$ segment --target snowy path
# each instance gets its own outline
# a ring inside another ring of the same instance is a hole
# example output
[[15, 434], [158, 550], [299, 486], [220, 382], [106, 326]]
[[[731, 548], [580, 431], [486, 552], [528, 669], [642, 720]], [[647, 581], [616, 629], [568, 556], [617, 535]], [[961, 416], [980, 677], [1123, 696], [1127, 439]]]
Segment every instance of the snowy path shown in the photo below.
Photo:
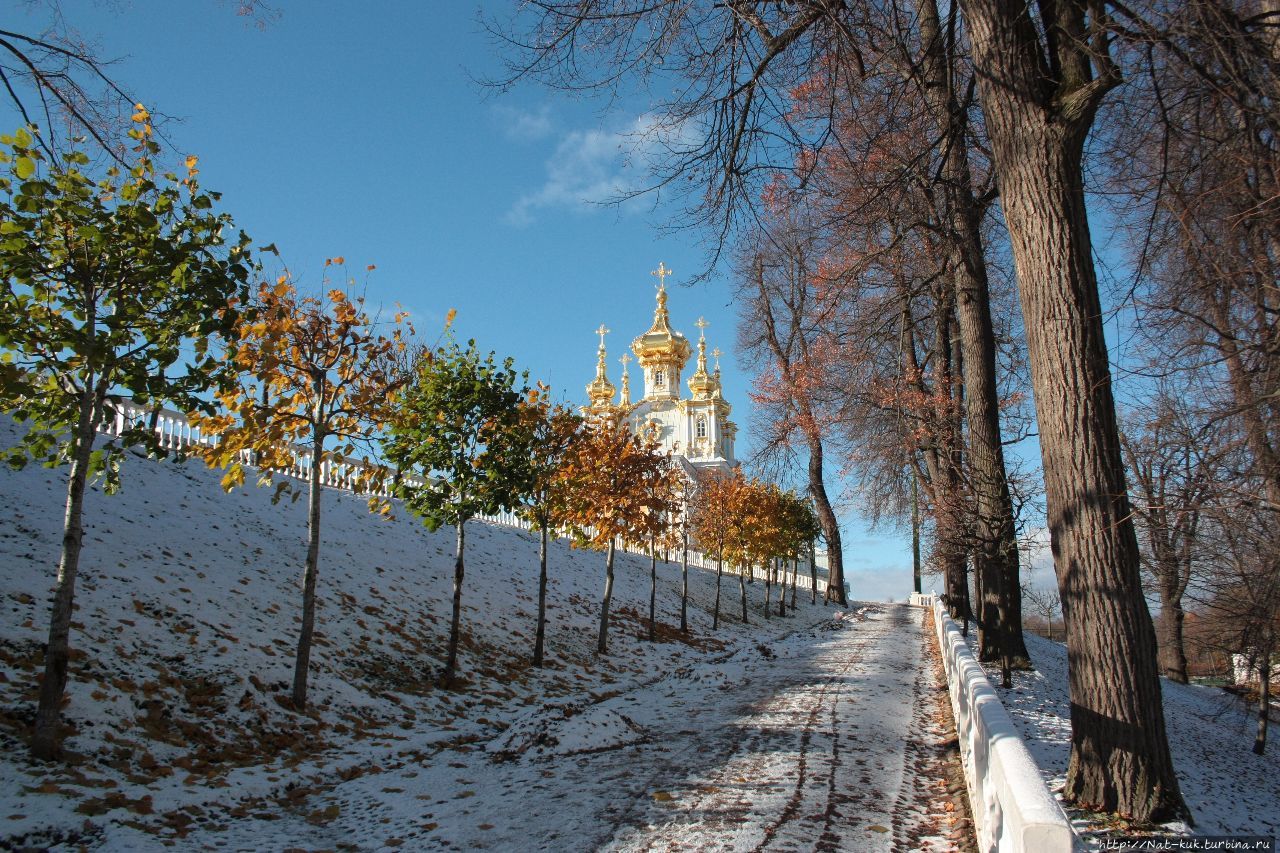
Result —
[[484, 848], [499, 850], [895, 850], [948, 849], [940, 838], [945, 794], [928, 756], [943, 738], [930, 721], [936, 684], [926, 663], [919, 610], [892, 605], [864, 620], [850, 619], [835, 629], [803, 629], [768, 647], [748, 649], [716, 662], [689, 667], [566, 715], [559, 709], [535, 711], [487, 748], [465, 744], [420, 757], [392, 756], [358, 778], [314, 787], [296, 810], [261, 821], [250, 816], [190, 836], [186, 842], [228, 849], [272, 846], [423, 849]]

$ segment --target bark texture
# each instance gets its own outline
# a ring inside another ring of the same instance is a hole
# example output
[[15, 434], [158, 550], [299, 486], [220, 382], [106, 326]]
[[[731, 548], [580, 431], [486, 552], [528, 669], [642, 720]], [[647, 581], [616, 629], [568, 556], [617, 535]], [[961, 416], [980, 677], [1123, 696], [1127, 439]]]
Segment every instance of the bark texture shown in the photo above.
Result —
[[1137, 543], [1128, 503], [1083, 192], [1081, 161], [1083, 143], [1099, 101], [1115, 80], [1094, 79], [1082, 46], [1084, 6], [1065, 3], [1049, 25], [1052, 68], [1045, 58], [1030, 8], [1016, 0], [962, 0], [1018, 276], [1040, 435], [1051, 541], [1066, 624], [1072, 721], [1072, 747], [1064, 795], [1071, 803], [1155, 822], [1186, 815], [1168, 747], [1156, 666], [1154, 631], [1141, 589]]
[[723, 544], [719, 543], [717, 550], [716, 585], [713, 612], [713, 631], [718, 630], [720, 613], [721, 589], [723, 573]]
[[837, 518], [828, 496], [823, 479], [823, 446], [820, 440], [809, 438], [808, 482], [815, 509], [827, 544], [828, 562], [828, 584], [824, 598], [826, 602], [835, 601], [842, 606], [847, 606], [848, 602], [845, 592], [841, 537]]
[[548, 528], [545, 522], [540, 525], [540, 563], [538, 605], [538, 611], [534, 650], [532, 664], [537, 667], [543, 666], [544, 656], [546, 617], [547, 569]]
[[303, 583], [303, 611], [297, 648], [291, 698], [294, 710], [298, 712], [305, 712], [307, 700], [309, 664], [314, 628], [321, 516], [321, 454], [325, 438], [324, 433], [317, 428], [313, 435], [313, 447], [308, 484], [308, 544]]
[[974, 571], [981, 593], [978, 601], [980, 660], [1003, 660], [1019, 668], [1028, 668], [1031, 662], [1022, 635], [1021, 595], [1016, 534], [1000, 431], [995, 336], [991, 315], [989, 283], [982, 234], [983, 210], [975, 194], [968, 152], [967, 114], [950, 82], [955, 72], [947, 66], [953, 51], [947, 50], [935, 0], [918, 0], [926, 96], [938, 137], [946, 141], [940, 173], [940, 212], [953, 280], [967, 427], [968, 473], [974, 500]]
[[680, 629], [682, 633], [688, 633], [687, 609], [688, 597], [688, 534], [686, 525], [682, 537], [682, 587], [681, 600]]
[[602, 655], [607, 653], [607, 637], [609, 613], [614, 581], [614, 569], [615, 543], [612, 538], [607, 546], [606, 559], [606, 579], [604, 593], [602, 601], [598, 636], [597, 653]]
[[45, 664], [33, 732], [32, 753], [36, 759], [50, 761], [58, 759], [61, 753], [60, 710], [68, 676], [70, 625], [74, 608], [74, 593], [83, 541], [83, 513], [84, 495], [95, 433], [94, 422], [95, 396], [87, 390], [82, 396], [78, 416], [76, 443], [69, 472], [64, 517], [64, 530], [45, 655]]
[[452, 606], [449, 641], [446, 663], [440, 681], [442, 686], [448, 687], [456, 674], [457, 654], [460, 636], [461, 597], [465, 571], [464, 559], [465, 547], [465, 529], [466, 519], [458, 520], [457, 530], [456, 554], [452, 596]]

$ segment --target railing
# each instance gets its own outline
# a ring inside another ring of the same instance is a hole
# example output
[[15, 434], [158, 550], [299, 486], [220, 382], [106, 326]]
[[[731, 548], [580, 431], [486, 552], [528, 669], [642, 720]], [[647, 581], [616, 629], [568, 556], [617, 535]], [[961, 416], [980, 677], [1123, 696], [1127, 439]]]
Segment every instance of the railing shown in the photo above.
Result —
[[1067, 817], [1048, 789], [1013, 721], [955, 623], [949, 617], [941, 602], [936, 600], [932, 611], [947, 679], [979, 849], [985, 853], [1068, 853], [1074, 849], [1075, 836]]
[[[128, 429], [155, 420], [155, 430], [162, 448], [173, 451], [216, 445], [216, 437], [203, 435], [182, 413], [168, 409], [149, 409], [128, 401], [117, 400], [108, 403], [114, 415], [99, 428], [101, 433], [112, 436], [120, 436]], [[367, 479], [365, 473], [370, 464], [358, 459], [330, 459], [322, 460], [320, 478], [323, 486], [356, 492]], [[299, 448], [294, 451], [292, 464], [283, 469], [272, 469], [271, 473], [302, 480], [308, 479], [311, 469], [312, 450]], [[532, 531], [534, 526], [516, 513], [507, 511], [491, 515], [476, 516], [482, 521]], [[716, 568], [715, 557], [690, 549], [689, 566], [713, 572]], [[803, 562], [796, 578], [796, 586], [808, 590], [813, 587], [812, 570]], [[817, 592], [825, 593], [826, 585], [824, 560], [818, 558]], [[619, 550], [648, 557], [649, 551], [644, 546], [624, 546]], [[427, 481], [415, 475], [406, 475], [400, 480], [412, 486], [425, 485]], [[762, 581], [766, 580], [767, 571], [758, 566], [753, 566], [748, 576]], [[257, 461], [249, 451], [244, 451], [240, 460], [242, 464], [257, 468]], [[725, 573], [736, 576], [741, 572], [727, 562], [724, 567]], [[680, 561], [680, 550], [672, 550], [667, 554], [675, 563]], [[391, 484], [388, 479], [381, 490], [384, 496], [390, 496]], [[782, 583], [783, 573], [775, 573], [775, 579]], [[558, 539], [567, 535], [556, 530]], [[790, 577], [786, 576], [785, 583], [791, 583]]]

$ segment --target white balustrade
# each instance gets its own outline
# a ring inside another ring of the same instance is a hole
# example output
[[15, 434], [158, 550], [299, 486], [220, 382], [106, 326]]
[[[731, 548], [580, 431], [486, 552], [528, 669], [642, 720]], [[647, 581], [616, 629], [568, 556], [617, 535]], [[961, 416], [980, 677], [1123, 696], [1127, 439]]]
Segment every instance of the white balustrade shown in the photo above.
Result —
[[[187, 448], [208, 446], [216, 443], [216, 438], [203, 436], [182, 412], [162, 408], [157, 410], [140, 406], [128, 400], [112, 400], [107, 404], [115, 414], [101, 425], [100, 432], [116, 438], [133, 426], [148, 423], [155, 417], [155, 429], [160, 447], [170, 451], [181, 451]], [[354, 491], [369, 463], [362, 460], [348, 459], [336, 460], [329, 456], [320, 463], [320, 482], [326, 487]], [[292, 463], [284, 469], [272, 472], [306, 481], [310, 475], [312, 454], [310, 449], [299, 449], [292, 454]], [[482, 515], [477, 517], [483, 521], [528, 530], [533, 530], [532, 524], [513, 511], [502, 511], [492, 516]], [[689, 550], [689, 566], [715, 572], [716, 562], [714, 556]], [[795, 585], [808, 591], [813, 585], [811, 574], [805, 571], [807, 564], [803, 563]], [[425, 486], [429, 481], [418, 475], [406, 474], [399, 481], [411, 487]], [[242, 465], [257, 467], [257, 459], [253, 451], [240, 451], [238, 460]], [[389, 477], [378, 492], [382, 497], [390, 497], [395, 486]], [[753, 579], [765, 580], [767, 572], [753, 565], [749, 573]], [[624, 546], [620, 550], [648, 557], [648, 551], [639, 546], [628, 548]], [[725, 574], [740, 575], [736, 567], [726, 562], [724, 568]], [[816, 563], [819, 568], [826, 569], [824, 555], [819, 554]], [[826, 580], [817, 578], [818, 592], [825, 592]], [[567, 531], [556, 530], [556, 538], [567, 538]], [[792, 580], [786, 572], [784, 586]], [[671, 551], [671, 556], [678, 557], [680, 551]]]

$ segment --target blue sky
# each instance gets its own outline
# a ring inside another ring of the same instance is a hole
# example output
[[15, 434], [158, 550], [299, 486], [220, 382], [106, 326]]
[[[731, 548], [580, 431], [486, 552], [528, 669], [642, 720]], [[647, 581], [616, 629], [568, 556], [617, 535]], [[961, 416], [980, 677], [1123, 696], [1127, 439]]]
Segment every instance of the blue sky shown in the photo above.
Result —
[[[423, 336], [433, 340], [449, 308], [457, 309], [457, 332], [516, 361], [576, 403], [593, 374], [597, 325], [608, 325], [611, 377], [618, 382], [618, 356], [652, 319], [655, 269], [660, 261], [676, 272], [670, 301], [673, 323], [692, 338], [697, 317], [707, 317], [709, 345], [723, 348], [726, 395], [743, 430], [740, 457], [752, 447], [746, 377], [732, 356], [735, 322], [731, 283], [724, 272], [699, 285], [678, 286], [707, 263], [697, 232], [663, 233], [661, 226], [678, 224], [678, 211], [642, 201], [611, 208], [594, 203], [645, 179], [627, 135], [649, 119], [643, 100], [604, 105], [529, 85], [499, 96], [473, 81], [499, 69], [496, 49], [478, 23], [474, 2], [382, 2], [375, 5], [327, 0], [280, 0], [280, 17], [262, 29], [235, 15], [235, 4], [220, 0], [65, 2], [64, 14], [105, 56], [119, 59], [110, 72], [150, 108], [179, 118], [166, 131], [178, 151], [199, 156], [203, 186], [223, 192], [223, 206], [259, 244], [275, 243], [302, 286], [318, 286], [325, 257], [344, 256], [353, 271], [376, 264], [366, 288], [370, 303], [403, 304]], [[852, 514], [845, 523], [845, 557], [854, 595], [859, 598], [905, 597], [910, 588], [909, 532], [886, 530], [872, 533]], [[35, 15], [13, 27], [38, 28]], [[6, 109], [5, 124], [17, 126], [16, 113]]]

